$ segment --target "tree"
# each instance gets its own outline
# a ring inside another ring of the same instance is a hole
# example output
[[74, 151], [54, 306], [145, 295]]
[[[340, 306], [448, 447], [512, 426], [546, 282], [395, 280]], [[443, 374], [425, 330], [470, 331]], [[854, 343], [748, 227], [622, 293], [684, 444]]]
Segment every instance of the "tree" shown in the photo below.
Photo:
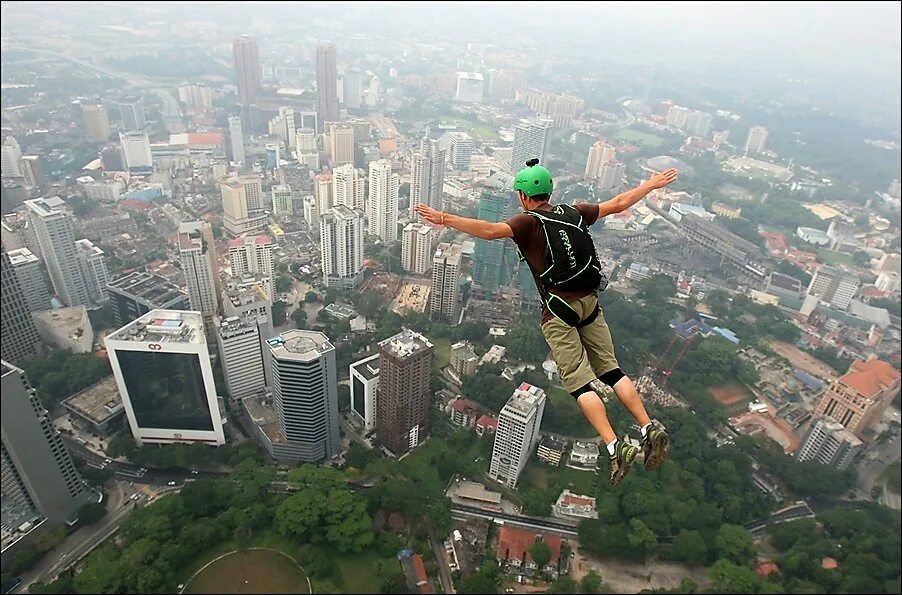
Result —
[[312, 291], [307, 291], [303, 300], [307, 303], [311, 303], [319, 301], [319, 296], [316, 292]]
[[[380, 592], [387, 595], [390, 594], [405, 594], [409, 592], [404, 574], [400, 573], [394, 573], [383, 580], [380, 586]], [[475, 593], [479, 591], [472, 591]], [[458, 592], [462, 592], [459, 589]]]
[[595, 570], [591, 570], [580, 580], [579, 591], [580, 593], [586, 595], [599, 593], [602, 583], [602, 578]]
[[769, 327], [771, 335], [775, 338], [784, 342], [793, 343], [797, 341], [801, 336], [801, 332], [798, 327], [790, 323], [781, 321], [774, 324]]
[[708, 574], [712, 582], [712, 592], [741, 594], [756, 593], [760, 590], [761, 580], [753, 571], [745, 567], [736, 565], [725, 559], [720, 559], [709, 569]]
[[751, 561], [754, 557], [756, 553], [753, 537], [749, 531], [743, 527], [736, 525], [726, 524], [721, 526], [718, 531], [715, 543], [717, 554], [719, 558], [728, 560], [736, 564], [745, 564]]
[[106, 507], [101, 503], [89, 503], [80, 507], [78, 513], [79, 522], [84, 525], [91, 525], [97, 523], [106, 516], [107, 512]]
[[653, 551], [657, 544], [657, 537], [653, 531], [648, 526], [648, 525], [638, 518], [632, 518], [629, 523], [629, 532], [627, 536], [628, 543], [639, 551], [646, 553]]
[[277, 274], [275, 281], [275, 291], [279, 293], [283, 293], [290, 290], [293, 282], [292, 278], [288, 275], [284, 274]]
[[306, 328], [307, 322], [307, 315], [306, 311], [302, 308], [297, 308], [291, 315], [291, 320], [295, 323], [295, 328], [302, 329]]
[[274, 326], [278, 326], [285, 323], [288, 304], [281, 300], [272, 302], [272, 317]]
[[495, 577], [480, 571], [462, 579], [457, 586], [457, 592], [463, 594], [471, 594], [475, 595], [484, 594], [493, 594], [498, 592], [497, 580]]
[[639, 290], [637, 297], [647, 303], [658, 303], [663, 302], [672, 297], [676, 294], [676, 284], [673, 278], [664, 274], [656, 274], [639, 282]]
[[708, 550], [704, 540], [700, 532], [695, 530], [689, 530], [681, 529], [674, 541], [672, 552], [671, 552], [675, 559], [685, 562], [691, 565], [698, 565], [702, 564], [707, 560], [708, 554]]
[[577, 584], [574, 579], [568, 575], [564, 575], [554, 581], [546, 592], [547, 593], [571, 594], [577, 592]]
[[810, 284], [811, 278], [809, 274], [799, 267], [787, 260], [782, 260], [776, 264], [775, 270], [778, 272], [788, 276], [793, 277], [801, 281], [802, 286], [806, 287]]
[[868, 267], [871, 261], [871, 257], [866, 251], [860, 250], [854, 253], [852, 257], [854, 263], [861, 267]]
[[529, 552], [539, 569], [543, 568], [547, 565], [551, 558], [552, 553], [550, 547], [544, 541], [537, 541], [529, 547]]
[[539, 365], [543, 363], [549, 351], [549, 348], [538, 325], [532, 322], [523, 321], [510, 329], [504, 341], [507, 347], [507, 353], [523, 362]]

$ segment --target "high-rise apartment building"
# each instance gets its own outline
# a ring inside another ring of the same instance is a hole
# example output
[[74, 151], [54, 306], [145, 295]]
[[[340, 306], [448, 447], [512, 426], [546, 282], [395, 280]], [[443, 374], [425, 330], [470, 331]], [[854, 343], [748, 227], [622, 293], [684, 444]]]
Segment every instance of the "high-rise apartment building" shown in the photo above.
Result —
[[293, 447], [293, 455], [299, 462], [318, 462], [330, 459], [339, 453], [340, 445], [335, 348], [322, 332], [295, 329], [284, 332], [268, 340], [275, 410], [278, 414], [279, 428], [284, 439]]
[[584, 107], [584, 101], [576, 96], [531, 90], [522, 94], [521, 100], [535, 111], [538, 117], [546, 120], [556, 128], [571, 128], [576, 115]]
[[602, 175], [602, 169], [603, 165], [616, 160], [616, 149], [611, 145], [602, 141], [597, 141], [591, 146], [589, 151], [584, 175], [586, 179], [594, 180], [598, 178]]
[[461, 246], [457, 244], [451, 244], [444, 242], [438, 245], [432, 262], [432, 287], [430, 297], [430, 313], [443, 316], [455, 323], [459, 298], [459, 280], [461, 260]]
[[515, 126], [511, 158], [511, 168], [514, 173], [524, 167], [527, 160], [537, 158], [541, 162], [543, 161], [550, 129], [552, 125], [551, 120], [540, 118], [529, 120], [523, 120]]
[[745, 153], [761, 154], [765, 151], [768, 134], [768, 130], [762, 126], [754, 126], [749, 129], [744, 149]]
[[468, 103], [478, 103], [482, 102], [484, 91], [484, 78], [481, 73], [471, 72], [457, 72], [457, 84], [455, 96], [456, 101]]
[[377, 394], [380, 370], [380, 355], [376, 353], [349, 365], [349, 369], [351, 381], [350, 404], [350, 410], [356, 414], [364, 426], [365, 432], [371, 432], [376, 426], [376, 408]]
[[0, 147], [0, 174], [4, 178], [12, 177], [13, 178], [18, 178], [23, 176], [21, 163], [22, 157], [20, 146], [14, 137], [8, 136]]
[[333, 177], [331, 172], [327, 172], [319, 174], [314, 177], [314, 196], [316, 200], [318, 212], [322, 215], [333, 207]]
[[296, 131], [296, 148], [299, 154], [309, 153], [317, 151], [316, 132], [311, 128], [298, 128]]
[[[504, 265], [505, 245], [501, 242], [476, 239], [475, 244], [474, 258], [475, 262], [473, 274], [475, 283], [490, 291], [495, 291], [507, 282], [507, 272]], [[484, 192], [480, 198], [478, 214], [478, 218], [490, 222], [498, 222], [506, 220], [511, 211], [511, 202], [508, 197]]]
[[283, 184], [272, 185], [271, 194], [273, 210], [273, 215], [280, 216], [289, 215], [293, 213], [293, 198], [291, 186]]
[[408, 329], [379, 342], [379, 379], [376, 411], [378, 440], [397, 456], [401, 456], [425, 440], [428, 434], [430, 402], [429, 382], [433, 355], [433, 346], [424, 336]]
[[229, 128], [229, 132], [232, 160], [240, 168], [245, 165], [245, 154], [243, 132], [242, 122], [240, 116], [231, 116], [228, 118]]
[[15, 533], [27, 533], [29, 526], [36, 526], [42, 516], [55, 525], [77, 521], [79, 508], [96, 496], [83, 483], [66, 448], [59, 431], [54, 426], [36, 391], [32, 388], [23, 370], [4, 360], [0, 364], [2, 391], [0, 395], [2, 434], [2, 448], [0, 452], [0, 466], [2, 470], [3, 541], [5, 549], [15, 538]]
[[846, 310], [857, 293], [861, 283], [857, 275], [826, 265], [821, 265], [815, 272], [807, 289], [807, 293], [837, 308]]
[[240, 277], [247, 274], [258, 275], [263, 284], [264, 290], [269, 298], [273, 300], [273, 245], [270, 236], [246, 236], [229, 241], [229, 259], [233, 277]]
[[19, 363], [28, 358], [38, 355], [41, 349], [41, 341], [31, 316], [22, 286], [6, 252], [2, 252], [2, 269], [0, 279], [0, 310], [0, 357], [10, 362]]
[[154, 309], [175, 310], [186, 310], [190, 309], [189, 297], [177, 286], [160, 276], [146, 272], [136, 271], [112, 281], [106, 286], [107, 296], [113, 309], [113, 322], [117, 328], [125, 325]]
[[327, 151], [333, 168], [339, 166], [354, 163], [355, 143], [354, 127], [348, 124], [333, 122], [327, 122], [325, 125], [326, 129]]
[[153, 170], [153, 159], [148, 134], [143, 131], [134, 131], [130, 132], [120, 133], [120, 143], [126, 166], [130, 172], [145, 173]]
[[369, 194], [367, 202], [369, 234], [379, 237], [386, 244], [396, 241], [398, 233], [398, 207], [399, 175], [392, 173], [391, 160], [381, 159], [369, 163]]
[[223, 420], [217, 398], [202, 316], [200, 312], [162, 310], [153, 310], [106, 336], [105, 344], [134, 439], [138, 445], [186, 442], [216, 445], [224, 444]]
[[861, 449], [863, 442], [839, 423], [827, 416], [814, 421], [795, 456], [799, 462], [814, 461], [839, 469], [846, 469]]
[[178, 236], [180, 261], [186, 280], [191, 309], [202, 313], [207, 329], [212, 329], [213, 317], [220, 312], [220, 299], [221, 289], [219, 271], [211, 225], [205, 222], [187, 222], [180, 224]]
[[332, 174], [332, 206], [337, 205], [344, 205], [352, 209], [364, 211], [365, 199], [365, 180], [362, 171], [354, 168], [352, 164], [347, 164], [333, 169]]
[[411, 180], [410, 211], [412, 215], [417, 204], [423, 203], [440, 210], [444, 208], [443, 188], [444, 184], [445, 153], [438, 140], [428, 139], [422, 139], [419, 152], [413, 156], [411, 167]]
[[322, 131], [324, 122], [339, 122], [339, 105], [337, 93], [337, 50], [335, 44], [330, 41], [324, 41], [317, 46], [316, 55], [316, 68], [317, 102], [316, 107], [318, 128]]
[[254, 104], [258, 93], [261, 88], [261, 81], [262, 71], [260, 66], [258, 46], [256, 40], [249, 36], [243, 34], [233, 42], [233, 55], [237, 81], [238, 95], [238, 103], [242, 105]]
[[309, 229], [315, 234], [319, 232], [320, 226], [320, 218], [316, 198], [312, 195], [308, 195], [303, 198], [303, 218]]
[[91, 304], [98, 306], [107, 301], [106, 288], [109, 282], [109, 275], [105, 260], [104, 252], [92, 242], [86, 239], [80, 239], [75, 242], [78, 263]]
[[545, 405], [546, 396], [543, 390], [524, 382], [515, 391], [503, 408], [499, 416], [490, 466], [489, 476], [511, 488], [516, 488], [519, 475], [525, 466], [539, 438], [539, 432]]
[[222, 365], [223, 375], [230, 398], [234, 400], [239, 400], [245, 397], [265, 393], [266, 379], [264, 368], [264, 357], [259, 326], [252, 316], [236, 317], [222, 319], [217, 316], [214, 320], [217, 332], [217, 343]]
[[63, 209], [64, 201], [58, 197], [42, 199], [25, 200], [29, 221], [36, 236], [56, 294], [67, 306], [84, 305], [90, 303], [89, 293], [79, 264], [71, 215]]
[[206, 85], [194, 83], [178, 85], [177, 90], [180, 102], [189, 106], [206, 110], [211, 110], [213, 106], [213, 93], [211, 88]]
[[233, 237], [260, 232], [268, 226], [268, 218], [263, 208], [263, 194], [261, 180], [255, 175], [242, 176], [220, 179], [220, 187], [223, 210], [223, 221], [225, 231]]
[[45, 282], [38, 257], [25, 247], [7, 252], [9, 258], [29, 313], [48, 309], [51, 307], [50, 300], [50, 295]]
[[106, 142], [109, 138], [111, 134], [111, 130], [107, 113], [103, 104], [99, 103], [81, 103], [85, 132], [88, 139], [95, 142]]
[[470, 167], [471, 158], [474, 148], [473, 138], [469, 134], [462, 132], [451, 132], [446, 135], [448, 138], [448, 159], [452, 169], [460, 171], [467, 171]]
[[846, 374], [833, 381], [815, 408], [815, 415], [825, 415], [831, 417], [861, 439], [869, 439], [868, 433], [873, 424], [881, 418], [886, 408], [899, 392], [900, 386], [900, 372], [887, 363], [876, 359], [866, 361], [854, 361]]
[[43, 185], [44, 180], [40, 157], [36, 155], [24, 155], [21, 159], [21, 167], [26, 187], [39, 187]]
[[686, 132], [699, 137], [706, 137], [710, 131], [712, 122], [712, 115], [706, 112], [695, 110], [688, 117], [685, 128]]
[[146, 120], [142, 98], [137, 96], [125, 96], [119, 102], [119, 106], [122, 124], [123, 128], [127, 131], [140, 131], [146, 129]]
[[343, 97], [343, 102], [346, 108], [357, 109], [361, 108], [363, 85], [363, 76], [361, 70], [354, 68], [346, 69], [342, 77]]
[[600, 170], [600, 174], [596, 181], [596, 187], [600, 190], [608, 190], [619, 187], [622, 183], [625, 171], [625, 163], [617, 161], [610, 161], [602, 164]]
[[422, 275], [430, 268], [432, 255], [431, 245], [432, 239], [432, 226], [414, 221], [406, 225], [402, 234], [402, 242], [401, 265], [405, 270]]
[[343, 205], [338, 205], [320, 216], [320, 230], [323, 282], [327, 287], [356, 288], [363, 278], [364, 217], [360, 211], [353, 210]]

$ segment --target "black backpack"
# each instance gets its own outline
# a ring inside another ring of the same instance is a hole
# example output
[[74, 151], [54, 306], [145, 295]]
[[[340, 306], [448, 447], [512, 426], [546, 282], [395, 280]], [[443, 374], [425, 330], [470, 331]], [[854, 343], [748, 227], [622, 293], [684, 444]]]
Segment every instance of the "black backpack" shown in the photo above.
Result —
[[579, 211], [571, 205], [554, 205], [550, 211], [526, 211], [527, 214], [536, 218], [541, 226], [545, 236], [545, 271], [532, 271], [546, 300], [547, 289], [552, 288], [564, 291], [604, 291], [608, 284], [608, 280], [601, 270], [601, 265], [596, 253], [595, 246], [588, 229]]

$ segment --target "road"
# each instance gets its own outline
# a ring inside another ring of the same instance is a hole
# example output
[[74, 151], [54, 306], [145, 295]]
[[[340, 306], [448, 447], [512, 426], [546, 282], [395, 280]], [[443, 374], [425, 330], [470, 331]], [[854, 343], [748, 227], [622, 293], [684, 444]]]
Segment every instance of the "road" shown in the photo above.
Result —
[[490, 511], [477, 507], [455, 504], [451, 507], [452, 517], [463, 518], [478, 518], [488, 520], [499, 519], [511, 524], [555, 533], [568, 536], [577, 536], [577, 526], [566, 522], [518, 515], [509, 513]]
[[776, 523], [786, 522], [803, 518], [812, 518], [816, 515], [806, 501], [801, 501], [775, 512], [769, 517], [765, 519], [759, 519], [746, 524], [745, 527], [756, 537], [760, 535], [768, 525]]
[[437, 540], [431, 523], [427, 523], [428, 535], [428, 540], [435, 556], [439, 571], [443, 592], [453, 594], [455, 592], [446, 553], [441, 540]]

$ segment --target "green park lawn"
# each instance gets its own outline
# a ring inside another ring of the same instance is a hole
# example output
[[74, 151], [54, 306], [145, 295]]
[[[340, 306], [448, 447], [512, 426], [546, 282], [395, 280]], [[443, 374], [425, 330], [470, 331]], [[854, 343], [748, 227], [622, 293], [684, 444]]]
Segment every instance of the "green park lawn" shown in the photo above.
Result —
[[443, 123], [453, 124], [466, 130], [472, 135], [493, 140], [499, 138], [498, 132], [484, 123], [477, 120], [472, 120], [460, 117], [459, 115], [445, 114], [439, 119]]
[[817, 249], [817, 260], [824, 264], [834, 266], [839, 264], [846, 265], [853, 265], [853, 260], [850, 255], [822, 248]]
[[314, 593], [380, 593], [380, 586], [385, 577], [395, 573], [399, 570], [399, 561], [394, 558], [383, 558], [372, 548], [359, 553], [346, 554], [332, 553], [331, 556], [340, 567], [342, 577], [338, 585], [329, 580], [312, 579]]
[[432, 340], [434, 347], [434, 356], [433, 363], [436, 368], [441, 369], [449, 365], [451, 357], [451, 343], [449, 339], [445, 338], [436, 338]]
[[621, 141], [632, 143], [638, 143], [644, 147], [655, 148], [662, 145], [665, 141], [662, 137], [649, 133], [628, 128], [621, 128], [614, 133], [614, 138]]

